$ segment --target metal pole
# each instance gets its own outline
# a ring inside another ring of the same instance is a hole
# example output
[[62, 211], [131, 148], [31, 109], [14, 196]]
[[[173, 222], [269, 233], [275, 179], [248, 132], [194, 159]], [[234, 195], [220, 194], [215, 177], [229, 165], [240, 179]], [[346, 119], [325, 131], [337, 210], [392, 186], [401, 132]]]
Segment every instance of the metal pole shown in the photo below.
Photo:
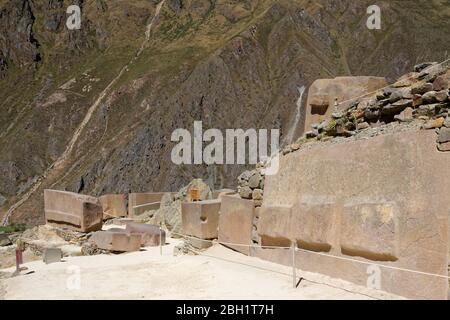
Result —
[[160, 232], [160, 237], [159, 241], [160, 247], [160, 254], [162, 257], [162, 233], [161, 222], [160, 224], [160, 228], [159, 226]]
[[295, 261], [296, 253], [295, 255], [296, 248], [296, 244], [293, 240], [291, 244], [292, 261], [292, 265], [293, 281], [293, 288], [295, 289], [297, 284], [296, 281], [296, 265]]

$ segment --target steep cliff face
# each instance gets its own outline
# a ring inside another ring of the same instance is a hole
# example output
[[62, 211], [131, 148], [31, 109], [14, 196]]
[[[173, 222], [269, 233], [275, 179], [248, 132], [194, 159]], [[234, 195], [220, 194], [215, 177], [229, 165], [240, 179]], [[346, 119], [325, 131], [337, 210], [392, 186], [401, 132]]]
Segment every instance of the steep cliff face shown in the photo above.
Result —
[[12, 0], [5, 3], [0, 12], [0, 34], [2, 35], [0, 39], [0, 50], [4, 68], [4, 72], [9, 63], [20, 68], [26, 68], [40, 61], [41, 59], [38, 48], [40, 46], [34, 36], [33, 29], [35, 18], [31, 8], [30, 1], [26, 0]]
[[[302, 126], [304, 114], [297, 115], [300, 88], [309, 86], [314, 80], [342, 75], [365, 75], [384, 76], [393, 81], [420, 60], [444, 61], [448, 51], [449, 1], [385, 1], [379, 4], [382, 11], [382, 30], [370, 30], [366, 27], [367, 9], [371, 1], [346, 1], [334, 0], [298, 1], [166, 0], [156, 18], [158, 1], [131, 0], [123, 1], [86, 0], [77, 2], [82, 8], [82, 29], [70, 31], [66, 27], [66, 8], [74, 2], [51, 0], [0, 1], [0, 171], [0, 195], [4, 198], [3, 213], [13, 206], [11, 221], [26, 221], [31, 224], [42, 221], [42, 188], [64, 189], [96, 195], [103, 193], [154, 190], [177, 190], [194, 177], [202, 177], [218, 187], [234, 186], [235, 177], [245, 168], [241, 166], [177, 166], [171, 163], [170, 152], [175, 144], [169, 140], [174, 129], [181, 128], [191, 130], [194, 121], [202, 121], [205, 130], [209, 128], [281, 128], [282, 142], [288, 132], [294, 131], [294, 138], [305, 130]], [[295, 117], [300, 120], [294, 129]], [[16, 25], [17, 33], [10, 25]]]

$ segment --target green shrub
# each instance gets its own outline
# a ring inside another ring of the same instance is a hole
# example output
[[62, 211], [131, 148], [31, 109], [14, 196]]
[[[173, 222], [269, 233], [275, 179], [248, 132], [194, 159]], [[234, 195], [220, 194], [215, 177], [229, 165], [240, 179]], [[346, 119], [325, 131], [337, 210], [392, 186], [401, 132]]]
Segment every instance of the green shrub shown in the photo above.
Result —
[[0, 233], [7, 233], [22, 232], [26, 230], [26, 225], [24, 224], [14, 224], [3, 227], [0, 227]]

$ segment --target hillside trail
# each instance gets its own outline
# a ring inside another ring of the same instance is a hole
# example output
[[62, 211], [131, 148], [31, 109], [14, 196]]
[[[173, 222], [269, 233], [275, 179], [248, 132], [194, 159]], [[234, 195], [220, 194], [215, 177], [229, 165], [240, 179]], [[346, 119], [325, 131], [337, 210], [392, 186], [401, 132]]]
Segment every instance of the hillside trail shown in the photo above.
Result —
[[2, 225], [6, 227], [12, 214], [18, 208], [33, 195], [50, 173], [54, 170], [62, 168], [71, 153], [81, 134], [91, 119], [92, 116], [106, 96], [109, 94], [111, 89], [128, 69], [131, 64], [140, 56], [146, 47], [150, 39], [151, 31], [154, 23], [159, 16], [162, 7], [166, 0], [163, 0], [157, 5], [155, 14], [149, 24], [146, 26], [145, 37], [137, 53], [128, 63], [123, 66], [119, 72], [102, 91], [88, 110], [83, 120], [75, 131], [65, 150], [58, 159], [49, 166], [39, 178], [37, 178], [29, 190], [15, 203], [9, 208], [2, 220]]

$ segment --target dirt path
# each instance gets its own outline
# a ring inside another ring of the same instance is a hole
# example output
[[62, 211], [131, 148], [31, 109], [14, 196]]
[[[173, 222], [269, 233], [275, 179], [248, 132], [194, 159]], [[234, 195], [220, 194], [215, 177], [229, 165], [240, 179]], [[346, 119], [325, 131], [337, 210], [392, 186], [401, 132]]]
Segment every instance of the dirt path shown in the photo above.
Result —
[[[6, 287], [6, 299], [276, 299], [375, 299], [392, 298], [393, 296], [315, 274], [299, 272], [299, 276], [304, 276], [307, 280], [302, 281], [297, 289], [293, 289], [290, 268], [240, 254], [219, 245], [212, 247], [199, 256], [172, 256], [173, 248], [180, 240], [168, 239], [169, 245], [165, 246], [161, 257], [158, 248], [149, 248], [145, 251], [119, 255], [105, 255], [65, 258], [65, 262], [46, 265], [39, 260], [25, 265], [34, 273], [4, 280]], [[80, 287], [72, 286], [79, 280]]]

